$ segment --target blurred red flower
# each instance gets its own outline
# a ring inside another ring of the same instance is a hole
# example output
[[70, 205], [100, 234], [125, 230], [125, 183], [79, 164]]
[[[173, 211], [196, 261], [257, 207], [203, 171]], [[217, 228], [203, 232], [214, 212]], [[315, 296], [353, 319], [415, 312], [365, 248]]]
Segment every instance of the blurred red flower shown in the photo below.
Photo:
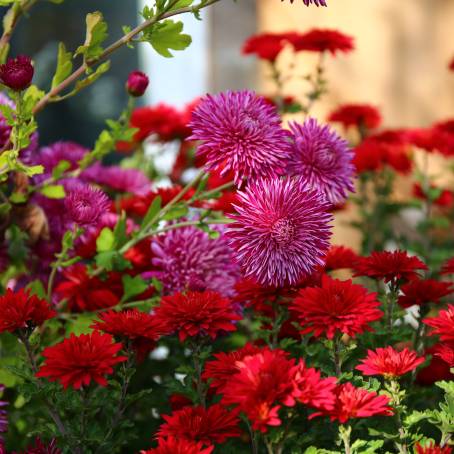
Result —
[[313, 29], [305, 33], [299, 35], [295, 38], [291, 40], [295, 51], [329, 52], [334, 55], [338, 52], [348, 53], [354, 50], [354, 38], [336, 30], [324, 29]]
[[380, 126], [382, 119], [379, 110], [373, 106], [365, 104], [348, 104], [344, 105], [341, 105], [328, 116], [328, 121], [341, 123], [345, 129], [351, 126], [355, 126], [358, 128], [374, 129]]

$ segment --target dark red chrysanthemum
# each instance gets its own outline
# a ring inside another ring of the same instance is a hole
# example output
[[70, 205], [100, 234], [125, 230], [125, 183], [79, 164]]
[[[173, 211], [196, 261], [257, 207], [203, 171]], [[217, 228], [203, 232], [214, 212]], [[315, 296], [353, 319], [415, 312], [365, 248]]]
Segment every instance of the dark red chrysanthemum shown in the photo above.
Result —
[[360, 361], [363, 363], [355, 368], [360, 371], [365, 375], [381, 375], [387, 378], [394, 378], [405, 374], [413, 370], [425, 361], [425, 357], [418, 357], [416, 352], [411, 351], [406, 348], [401, 351], [397, 351], [393, 347], [389, 346], [385, 348], [378, 348], [374, 351], [368, 350], [367, 357]]
[[454, 342], [450, 343], [440, 344], [436, 345], [435, 356], [439, 357], [440, 358], [449, 365], [450, 369], [454, 367]]
[[223, 392], [224, 386], [228, 384], [230, 378], [238, 372], [237, 364], [246, 357], [261, 352], [260, 348], [248, 343], [240, 349], [227, 353], [222, 352], [220, 353], [214, 354], [215, 360], [208, 361], [205, 365], [203, 376], [204, 380], [211, 380], [210, 387], [217, 389], [221, 393]]
[[373, 106], [365, 104], [346, 104], [339, 107], [328, 116], [328, 121], [340, 123], [346, 128], [354, 126], [360, 129], [365, 128], [370, 129], [374, 129], [380, 126], [382, 119], [379, 110]]
[[454, 257], [452, 257], [444, 263], [441, 272], [441, 274], [454, 274]]
[[48, 319], [55, 317], [56, 313], [46, 301], [37, 297], [36, 295], [31, 295], [22, 289], [14, 293], [11, 289], [7, 289], [5, 294], [0, 297], [0, 333], [7, 331], [12, 332], [22, 329], [32, 329], [43, 324]]
[[140, 311], [136, 309], [133, 309], [120, 312], [112, 311], [100, 312], [98, 315], [99, 321], [95, 321], [91, 327], [95, 329], [112, 335], [120, 340], [126, 340], [131, 342], [133, 347], [141, 357], [155, 346], [155, 343], [162, 333], [162, 328], [159, 324], [154, 316]]
[[60, 300], [65, 299], [71, 311], [77, 312], [90, 311], [112, 307], [118, 304], [121, 297], [112, 290], [109, 280], [104, 281], [97, 277], [89, 277], [86, 266], [81, 264], [77, 264], [64, 270], [62, 274], [64, 279], [54, 290]]
[[334, 409], [329, 411], [323, 410], [316, 416], [324, 415], [329, 416], [332, 421], [338, 420], [342, 425], [351, 419], [364, 418], [381, 415], [384, 416], [390, 416], [394, 413], [389, 405], [390, 401], [388, 397], [383, 395], [377, 395], [377, 393], [354, 387], [351, 383], [347, 383], [338, 385], [335, 390], [335, 397], [336, 397]]
[[338, 52], [348, 53], [354, 50], [354, 38], [336, 30], [324, 29], [314, 29], [299, 35], [297, 38], [292, 40], [292, 43], [295, 51], [329, 52], [334, 55]]
[[440, 299], [452, 293], [452, 284], [449, 282], [443, 282], [430, 279], [415, 279], [400, 287], [403, 293], [398, 300], [399, 305], [405, 308], [415, 305], [422, 305], [430, 303], [439, 303]]
[[[438, 188], [434, 185], [430, 185], [430, 191], [437, 191], [439, 195], [434, 199], [432, 199], [432, 203], [437, 206], [442, 207], [449, 207], [453, 206], [454, 202], [454, 192], [447, 189]], [[413, 186], [413, 195], [417, 198], [423, 200], [428, 200], [427, 194], [419, 183], [415, 183]]]
[[57, 447], [56, 440], [52, 439], [49, 444], [45, 444], [38, 436], [35, 441], [33, 446], [27, 447], [25, 451], [20, 454], [62, 454], [62, 451]]
[[45, 361], [36, 375], [38, 377], [47, 377], [49, 381], [53, 382], [57, 381], [61, 383], [65, 389], [70, 386], [75, 389], [79, 389], [83, 386], [87, 386], [94, 381], [101, 386], [107, 386], [108, 383], [105, 376], [113, 373], [113, 366], [126, 360], [127, 356], [117, 356], [117, 354], [122, 348], [122, 343], [113, 343], [113, 337], [108, 334], [102, 334], [96, 331], [90, 334], [83, 334], [77, 337], [73, 334], [56, 345], [44, 349], [43, 354]]
[[417, 270], [427, 270], [427, 266], [416, 256], [409, 256], [406, 251], [382, 251], [380, 252], [374, 252], [368, 257], [360, 258], [356, 265], [356, 271], [354, 276], [367, 276], [371, 278], [396, 283], [399, 281], [407, 281], [418, 277]]
[[432, 442], [428, 443], [423, 446], [419, 443], [416, 444], [416, 454], [450, 454], [452, 453], [452, 449], [448, 446], [441, 447]]
[[158, 434], [159, 437], [173, 437], [190, 441], [203, 443], [205, 445], [210, 445], [214, 443], [224, 443], [227, 439], [237, 437], [240, 435], [238, 411], [232, 411], [219, 404], [215, 404], [205, 409], [201, 406], [193, 407], [186, 407], [180, 410], [174, 412], [170, 415], [162, 415], [165, 422], [159, 429]]
[[158, 447], [147, 450], [142, 450], [139, 454], [210, 454], [213, 452], [214, 446], [204, 447], [204, 444], [200, 442], [196, 442], [172, 437], [166, 438], [158, 438]]
[[279, 54], [284, 48], [286, 44], [294, 38], [298, 34], [289, 32], [290, 33], [263, 33], [249, 37], [243, 44], [242, 53], [246, 55], [251, 54], [257, 55], [258, 58], [272, 62], [274, 62]]
[[200, 336], [208, 336], [214, 339], [220, 332], [236, 330], [235, 321], [241, 320], [242, 317], [235, 312], [231, 301], [221, 296], [218, 292], [206, 291], [204, 292], [197, 292], [177, 293], [162, 298], [160, 305], [155, 310], [155, 317], [157, 321], [167, 333], [178, 333], [179, 339], [182, 341], [189, 337]]
[[448, 380], [454, 380], [454, 375], [450, 371], [450, 366], [441, 358], [437, 354], [441, 344], [436, 344], [424, 350], [424, 354], [426, 357], [431, 356], [428, 364], [419, 369], [416, 375], [416, 384], [423, 386], [430, 386], [439, 381]]
[[30, 57], [21, 55], [15, 58], [9, 58], [5, 64], [0, 65], [0, 82], [15, 91], [21, 91], [29, 87], [33, 78], [34, 72], [34, 68]]
[[347, 268], [353, 269], [355, 265], [359, 258], [357, 254], [349, 247], [332, 245], [328, 251], [325, 260], [324, 268], [326, 271], [330, 271], [342, 269]]
[[433, 328], [434, 328], [430, 335], [439, 335], [441, 340], [447, 342], [454, 342], [454, 305], [450, 304], [446, 310], [440, 311], [437, 317], [427, 318], [422, 321]]
[[316, 337], [324, 336], [331, 339], [338, 333], [346, 334], [352, 337], [365, 331], [371, 331], [369, 324], [381, 318], [384, 314], [377, 308], [381, 305], [376, 299], [376, 293], [368, 293], [367, 289], [360, 285], [353, 284], [351, 280], [341, 281], [325, 275], [322, 279], [322, 287], [312, 287], [301, 290], [291, 306], [297, 317], [302, 327], [301, 333], [306, 334], [310, 333]]

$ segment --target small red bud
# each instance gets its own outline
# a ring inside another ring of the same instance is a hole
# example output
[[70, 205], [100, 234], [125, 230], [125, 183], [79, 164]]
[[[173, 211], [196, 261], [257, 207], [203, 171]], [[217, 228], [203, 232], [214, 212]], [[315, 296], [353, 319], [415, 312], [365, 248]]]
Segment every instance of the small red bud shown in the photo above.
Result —
[[148, 76], [144, 73], [137, 70], [130, 73], [127, 81], [126, 88], [128, 92], [131, 96], [138, 97], [142, 96], [146, 90], [149, 84], [149, 80]]
[[16, 91], [21, 91], [29, 87], [33, 78], [34, 70], [30, 57], [21, 55], [15, 58], [11, 58], [4, 64], [0, 65], [0, 81], [8, 87]]

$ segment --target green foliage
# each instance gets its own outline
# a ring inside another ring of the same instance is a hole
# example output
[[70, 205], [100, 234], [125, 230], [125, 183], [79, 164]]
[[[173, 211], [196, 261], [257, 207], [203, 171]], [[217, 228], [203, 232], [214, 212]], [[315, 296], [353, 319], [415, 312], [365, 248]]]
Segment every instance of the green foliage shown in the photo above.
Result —
[[64, 43], [59, 43], [57, 63], [57, 66], [55, 74], [52, 80], [52, 88], [55, 88], [57, 86], [71, 74], [73, 67], [72, 60], [72, 56], [71, 52], [67, 52]]
[[103, 51], [102, 44], [108, 36], [107, 32], [108, 28], [107, 24], [104, 20], [102, 13], [98, 11], [87, 14], [86, 19], [86, 38], [84, 44], [77, 49], [74, 56], [82, 55], [85, 61], [89, 61], [95, 59], [101, 55]]
[[161, 55], [167, 58], [173, 57], [173, 54], [169, 51], [172, 50], [181, 51], [187, 48], [191, 44], [192, 39], [189, 35], [182, 33], [183, 29], [183, 22], [176, 22], [172, 20], [166, 20], [154, 24], [143, 31], [142, 41], [149, 42], [156, 51]]

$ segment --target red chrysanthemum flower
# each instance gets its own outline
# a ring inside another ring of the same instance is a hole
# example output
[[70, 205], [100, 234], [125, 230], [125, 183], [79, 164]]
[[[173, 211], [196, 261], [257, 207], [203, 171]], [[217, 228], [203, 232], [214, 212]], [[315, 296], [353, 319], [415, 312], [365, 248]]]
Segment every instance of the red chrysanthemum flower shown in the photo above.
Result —
[[[438, 197], [433, 200], [432, 203], [437, 206], [442, 207], [449, 207], [453, 206], [454, 202], [454, 192], [446, 189], [438, 189], [435, 185], [431, 185], [430, 188], [432, 190], [440, 190]], [[415, 183], [413, 186], [413, 195], [417, 198], [423, 200], [427, 200], [427, 195], [419, 183]]]
[[417, 443], [415, 447], [416, 449], [416, 454], [450, 454], [452, 453], [452, 449], [448, 446], [441, 447], [436, 445], [432, 442], [428, 443], [430, 444], [425, 444], [425, 446], [423, 446], [419, 443]]
[[238, 411], [232, 411], [219, 404], [215, 404], [205, 409], [201, 406], [191, 407], [186, 407], [180, 410], [174, 412], [170, 415], [162, 415], [165, 422], [159, 429], [158, 436], [165, 437], [169, 436], [195, 442], [200, 442], [206, 445], [210, 445], [214, 443], [224, 443], [227, 439], [237, 437], [240, 435]]
[[401, 287], [403, 295], [399, 296], [398, 301], [399, 305], [405, 308], [407, 308], [413, 305], [419, 305], [419, 306], [430, 303], [439, 303], [440, 299], [452, 293], [452, 283], [438, 281], [431, 279], [414, 279]]
[[450, 62], [448, 66], [448, 68], [452, 71], [454, 71], [454, 57]]
[[338, 52], [348, 53], [354, 50], [354, 38], [336, 30], [324, 29], [314, 29], [300, 35], [295, 39], [291, 40], [295, 51], [329, 52], [334, 55]]
[[340, 106], [328, 116], [328, 121], [333, 122], [341, 123], [345, 129], [349, 128], [350, 126], [354, 126], [361, 129], [361, 128], [374, 129], [380, 126], [382, 119], [380, 112], [376, 107], [365, 104], [348, 104]]
[[[20, 454], [62, 454], [62, 451], [57, 447], [56, 440], [52, 439], [49, 444], [45, 444], [39, 437], [35, 439], [34, 446], [28, 446], [25, 451]], [[0, 452], [1, 454], [1, 449]]]
[[324, 336], [331, 339], [338, 333], [346, 334], [352, 337], [365, 331], [370, 331], [370, 323], [380, 319], [384, 314], [377, 308], [381, 305], [376, 299], [376, 293], [368, 293], [367, 289], [360, 285], [353, 284], [351, 280], [341, 281], [325, 275], [322, 279], [322, 287], [312, 287], [301, 290], [291, 306], [302, 326], [301, 333], [306, 334], [310, 333], [316, 337]]
[[448, 364], [450, 368], [454, 368], [454, 342], [451, 343], [439, 344], [434, 347], [436, 347], [435, 352], [434, 354]]
[[323, 268], [327, 271], [331, 271], [336, 270], [347, 268], [353, 269], [355, 265], [359, 258], [357, 254], [349, 247], [332, 245], [328, 251], [325, 259], [325, 263]]
[[354, 387], [350, 382], [338, 385], [335, 390], [335, 405], [333, 409], [329, 411], [323, 410], [313, 416], [328, 415], [332, 421], [337, 420], [342, 424], [346, 423], [351, 419], [372, 417], [373, 416], [389, 416], [393, 415], [392, 409], [389, 405], [390, 401], [388, 397], [383, 395], [377, 395], [377, 393]]
[[356, 271], [354, 276], [367, 276], [373, 279], [384, 280], [386, 283], [392, 281], [395, 285], [399, 281], [407, 281], [418, 277], [417, 270], [427, 270], [427, 266], [418, 258], [414, 256], [409, 256], [406, 251], [382, 251], [380, 252], [374, 252], [368, 257], [360, 258], [356, 265]]
[[36, 295], [31, 295], [22, 289], [14, 293], [11, 289], [7, 289], [5, 295], [0, 296], [0, 333], [7, 331], [12, 332], [22, 329], [32, 329], [43, 324], [48, 319], [55, 317], [56, 313], [46, 301], [37, 297]]
[[222, 393], [224, 388], [228, 383], [230, 378], [238, 372], [237, 364], [245, 358], [245, 357], [253, 355], [260, 352], [260, 348], [248, 343], [243, 347], [235, 351], [226, 353], [222, 352], [214, 354], [215, 360], [208, 361], [205, 365], [203, 376], [202, 376], [204, 380], [211, 380], [210, 387], [215, 388], [220, 393]]
[[446, 274], [444, 275], [450, 274], [454, 274], [454, 257], [451, 258], [443, 264], [441, 271], [441, 274]]
[[253, 54], [259, 58], [270, 62], [274, 62], [279, 54], [284, 48], [286, 44], [297, 36], [297, 34], [290, 32], [288, 33], [263, 33], [249, 37], [243, 44], [242, 52], [244, 55]]
[[166, 438], [158, 438], [158, 447], [152, 449], [146, 450], [142, 450], [140, 454], [210, 454], [213, 452], [214, 446], [204, 447], [203, 443], [199, 442], [195, 442], [183, 439], [180, 439], [172, 437]]
[[236, 331], [235, 321], [241, 320], [242, 317], [235, 312], [231, 301], [221, 296], [218, 292], [206, 291], [204, 292], [197, 292], [177, 293], [162, 298], [160, 305], [155, 310], [155, 317], [158, 323], [162, 325], [164, 330], [169, 333], [177, 332], [180, 340], [183, 341], [189, 337], [200, 336], [208, 336], [214, 339], [222, 331]]
[[431, 356], [428, 364], [419, 369], [416, 375], [416, 384], [423, 386], [431, 386], [436, 382], [445, 380], [449, 381], [454, 379], [454, 375], [450, 371], [450, 366], [442, 359], [437, 354], [441, 344], [436, 344], [424, 350], [425, 357]]
[[55, 288], [55, 292], [61, 301], [65, 299], [71, 311], [75, 312], [94, 311], [115, 306], [120, 302], [121, 297], [113, 291], [108, 278], [105, 282], [98, 277], [89, 277], [86, 266], [81, 264], [77, 264], [69, 268], [65, 269], [62, 273], [64, 280]]
[[401, 376], [413, 370], [425, 361], [425, 357], [418, 357], [416, 352], [411, 351], [406, 348], [401, 351], [397, 351], [393, 347], [389, 346], [385, 348], [378, 348], [374, 351], [368, 350], [367, 357], [360, 361], [363, 363], [355, 368], [360, 371], [365, 375], [381, 375], [387, 378], [393, 378]]
[[38, 377], [47, 377], [49, 381], [53, 382], [57, 381], [61, 383], [65, 389], [71, 386], [75, 389], [79, 389], [83, 386], [88, 386], [92, 380], [101, 386], [107, 386], [108, 383], [105, 376], [113, 373], [113, 366], [126, 360], [127, 356], [117, 356], [117, 354], [122, 348], [122, 343], [113, 343], [113, 337], [108, 334], [102, 334], [96, 331], [90, 334], [83, 334], [79, 336], [72, 335], [56, 345], [44, 349], [43, 354], [45, 361], [36, 375]]
[[141, 358], [156, 345], [155, 343], [162, 333], [162, 328], [159, 324], [154, 316], [135, 309], [120, 312], [112, 311], [114, 310], [98, 313], [99, 321], [95, 321], [91, 326], [92, 328], [112, 335], [120, 340], [126, 340], [131, 342], [133, 347]]
[[446, 310], [440, 311], [437, 317], [427, 318], [423, 320], [423, 322], [434, 329], [431, 333], [431, 335], [439, 335], [441, 340], [447, 342], [454, 342], [454, 305], [450, 304]]

